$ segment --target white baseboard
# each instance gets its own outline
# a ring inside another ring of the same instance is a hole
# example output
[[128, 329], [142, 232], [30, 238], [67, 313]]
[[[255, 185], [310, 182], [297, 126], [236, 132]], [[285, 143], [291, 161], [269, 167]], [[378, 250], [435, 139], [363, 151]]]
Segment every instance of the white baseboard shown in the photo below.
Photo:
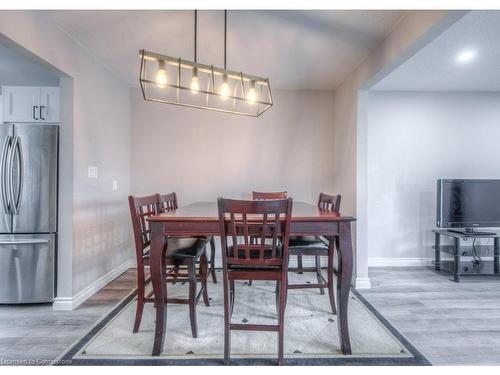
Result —
[[354, 285], [356, 289], [370, 289], [371, 287], [371, 282], [369, 278], [356, 278], [354, 281]]
[[368, 267], [398, 267], [419, 266], [428, 266], [432, 265], [433, 258], [368, 258]]
[[108, 284], [129, 269], [135, 267], [135, 260], [130, 259], [120, 265], [98, 279], [72, 297], [56, 297], [52, 306], [53, 310], [62, 310], [66, 311], [73, 310]]

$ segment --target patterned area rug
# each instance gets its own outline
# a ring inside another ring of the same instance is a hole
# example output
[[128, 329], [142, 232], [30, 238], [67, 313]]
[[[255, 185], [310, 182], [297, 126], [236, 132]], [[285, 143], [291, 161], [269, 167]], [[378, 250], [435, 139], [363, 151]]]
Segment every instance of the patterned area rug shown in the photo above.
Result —
[[[154, 333], [154, 309], [151, 303], [146, 305], [139, 333], [132, 333], [135, 311], [135, 292], [128, 296], [103, 318], [60, 358], [76, 365], [213, 365], [223, 364], [223, 299], [221, 273], [217, 284], [208, 283], [210, 306], [206, 307], [201, 300], [197, 307], [198, 338], [192, 339], [187, 305], [168, 305], [167, 331], [163, 353], [157, 357], [151, 356]], [[285, 319], [285, 364], [293, 365], [429, 365], [428, 361], [359, 294], [353, 288], [349, 302], [349, 319], [352, 355], [343, 355], [340, 350], [336, 316], [331, 313], [327, 294], [321, 295], [317, 289], [289, 290]], [[236, 299], [232, 322], [251, 324], [276, 324], [275, 287], [274, 282], [254, 281], [252, 287], [242, 282], [236, 284]], [[249, 365], [271, 365], [275, 363], [277, 350], [277, 334], [272, 332], [232, 331], [231, 363]], [[168, 285], [169, 296], [187, 296], [187, 284]], [[290, 273], [290, 282], [316, 282], [314, 274], [299, 275]]]

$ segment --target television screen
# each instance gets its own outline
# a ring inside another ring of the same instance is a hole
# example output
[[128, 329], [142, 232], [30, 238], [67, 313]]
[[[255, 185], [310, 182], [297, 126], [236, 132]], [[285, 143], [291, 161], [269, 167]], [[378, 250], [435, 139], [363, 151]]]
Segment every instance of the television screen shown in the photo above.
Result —
[[437, 226], [445, 228], [452, 227], [495, 227], [500, 226], [500, 180], [476, 180], [440, 179], [438, 182]]

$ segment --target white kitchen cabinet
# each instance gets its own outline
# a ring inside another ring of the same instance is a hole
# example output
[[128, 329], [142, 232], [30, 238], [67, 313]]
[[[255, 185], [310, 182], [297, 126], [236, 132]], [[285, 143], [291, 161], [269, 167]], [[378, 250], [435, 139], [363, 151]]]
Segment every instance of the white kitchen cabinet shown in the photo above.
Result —
[[59, 112], [60, 108], [59, 87], [38, 87], [16, 86], [3, 86], [2, 90], [3, 94], [3, 105], [4, 103], [3, 118], [3, 122], [59, 122]]
[[59, 87], [41, 87], [40, 112], [40, 120], [44, 122], [59, 122], [60, 106], [60, 91]]
[[4, 110], [4, 122], [32, 122], [37, 121], [40, 98], [40, 87], [7, 86], [3, 86]]

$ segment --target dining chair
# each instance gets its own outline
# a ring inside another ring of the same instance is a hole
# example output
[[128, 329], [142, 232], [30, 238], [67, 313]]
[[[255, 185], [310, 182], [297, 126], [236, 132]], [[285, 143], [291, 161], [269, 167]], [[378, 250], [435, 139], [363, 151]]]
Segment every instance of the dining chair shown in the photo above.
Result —
[[[288, 245], [292, 208], [292, 199], [279, 200], [246, 201], [218, 198], [218, 208], [222, 250], [224, 298], [224, 361], [227, 366], [230, 362], [231, 340], [231, 330], [273, 331], [278, 333], [278, 364], [283, 365], [284, 339], [284, 317], [286, 302], [287, 270], [288, 266]], [[269, 280], [276, 281], [276, 303], [278, 319], [278, 325], [260, 324], [240, 324], [231, 322], [235, 299], [235, 280]], [[251, 236], [256, 239], [252, 244], [250, 240]]]
[[287, 191], [273, 192], [259, 192], [253, 191], [252, 194], [252, 199], [255, 200], [276, 200], [287, 199]]
[[[192, 336], [196, 338], [197, 332], [196, 305], [202, 295], [205, 305], [209, 305], [208, 293], [206, 285], [208, 264], [205, 252], [205, 248], [208, 241], [208, 238], [184, 238], [168, 237], [167, 242], [167, 251], [165, 255], [165, 263], [167, 267], [166, 282], [178, 281], [189, 281], [189, 299], [167, 298], [164, 303], [173, 303], [188, 304]], [[160, 203], [160, 194], [139, 197], [129, 196], [129, 206], [131, 214], [135, 245], [137, 265], [137, 305], [133, 333], [138, 332], [142, 318], [145, 303], [154, 303], [153, 291], [146, 294], [145, 290], [150, 281], [150, 277], [145, 277], [145, 267], [149, 265], [150, 235], [151, 234], [148, 217], [157, 214]], [[197, 295], [197, 281], [201, 281], [201, 289]], [[198, 276], [196, 272], [196, 263], [199, 259], [200, 264]], [[186, 267], [188, 271], [182, 273], [178, 271], [180, 267]]]
[[[160, 194], [159, 196], [158, 213], [172, 211], [177, 209], [178, 205], [177, 196], [175, 192], [165, 194]], [[210, 245], [210, 258], [209, 263], [210, 265], [209, 274], [211, 274], [213, 282], [217, 284], [215, 265], [215, 252], [216, 250], [214, 237], [212, 236], [207, 237]]]
[[[271, 192], [261, 192], [253, 191], [252, 194], [252, 199], [255, 200], [274, 200], [287, 199], [287, 191]], [[248, 286], [252, 286], [252, 280], [248, 280]], [[254, 241], [253, 237], [249, 240]]]
[[[287, 289], [319, 288], [322, 295], [324, 294], [324, 288], [328, 288], [330, 303], [333, 314], [336, 314], [333, 280], [334, 270], [334, 255], [333, 251], [329, 251], [330, 247], [329, 242], [320, 236], [291, 236], [289, 240], [289, 252], [290, 256], [294, 255], [300, 257], [307, 255], [311, 255], [315, 257], [315, 268], [309, 268], [300, 267], [294, 268], [289, 268], [289, 271], [308, 272], [315, 272], [318, 280], [318, 284], [288, 284]], [[320, 193], [318, 201], [318, 208], [321, 210], [339, 213], [340, 209], [341, 195], [329, 195], [324, 193]], [[321, 269], [321, 256], [328, 256], [327, 280], [323, 277]]]

